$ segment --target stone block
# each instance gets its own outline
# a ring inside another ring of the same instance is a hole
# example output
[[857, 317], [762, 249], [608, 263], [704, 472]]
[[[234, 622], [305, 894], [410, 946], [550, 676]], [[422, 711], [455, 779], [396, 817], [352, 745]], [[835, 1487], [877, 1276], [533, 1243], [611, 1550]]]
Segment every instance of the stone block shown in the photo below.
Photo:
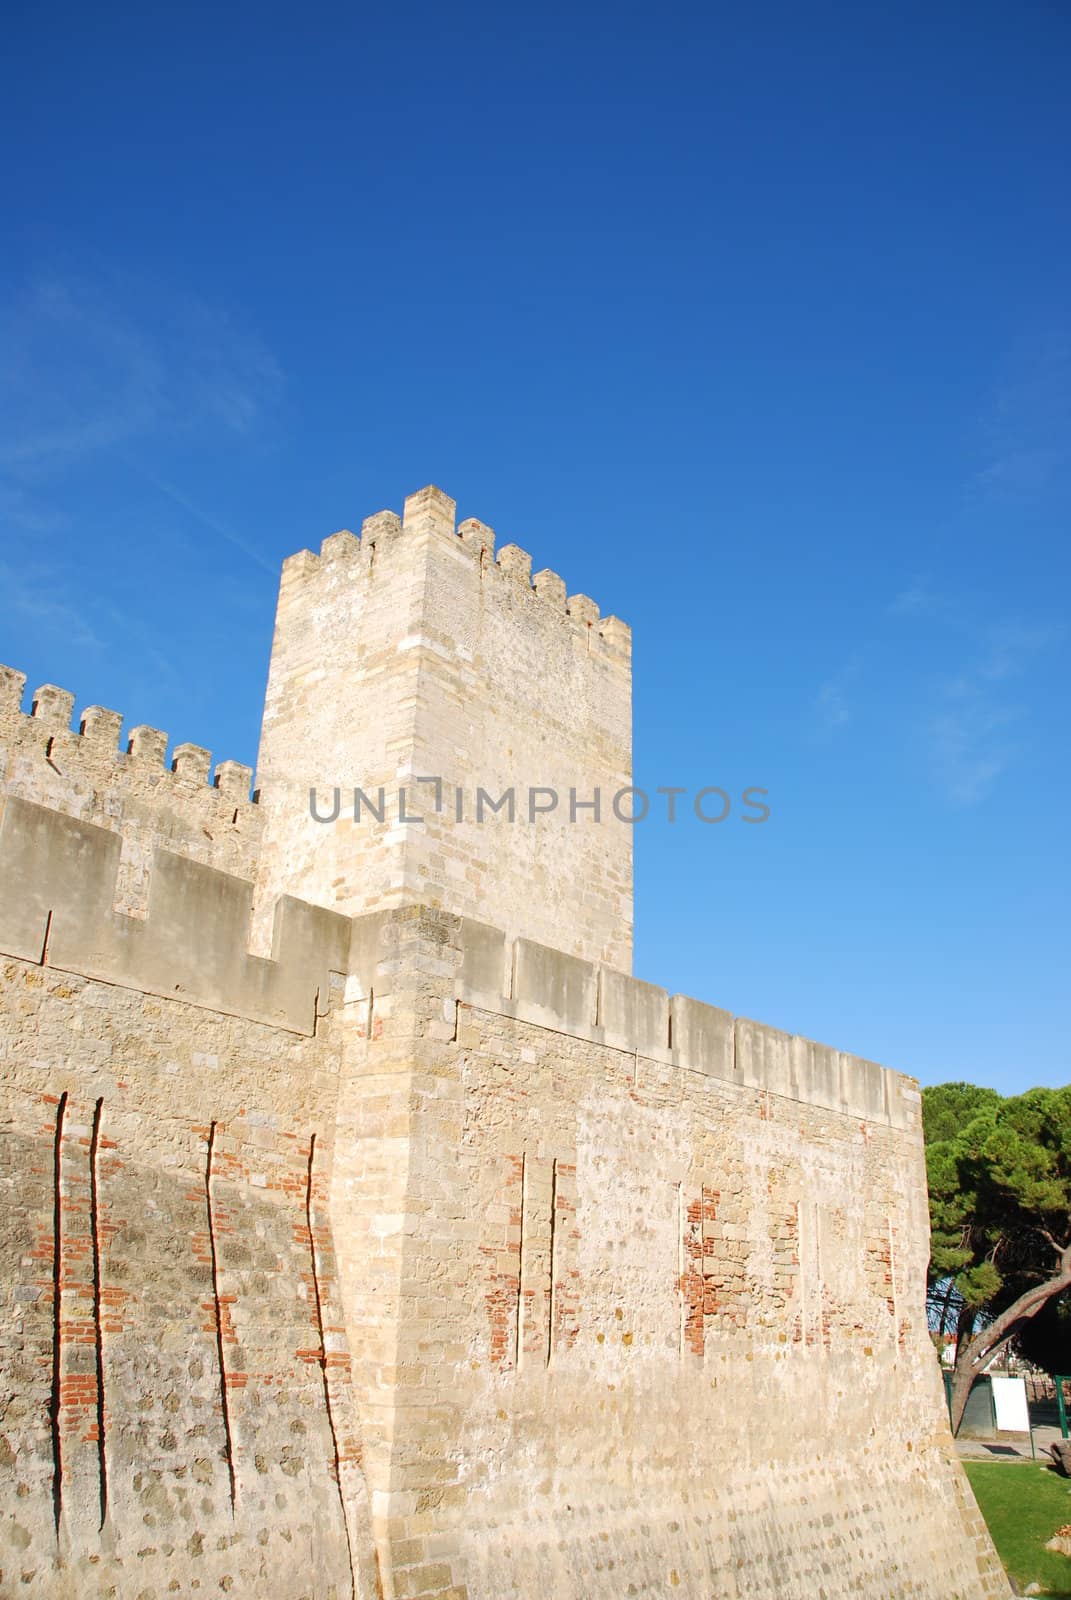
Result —
[[80, 721], [80, 733], [87, 745], [104, 753], [117, 753], [122, 723], [122, 714], [99, 706], [90, 706], [83, 711]]
[[510, 543], [499, 550], [496, 563], [503, 572], [527, 586], [531, 584], [532, 559], [529, 553], [516, 545]]
[[31, 715], [44, 725], [57, 731], [69, 731], [75, 702], [73, 693], [47, 683], [39, 688], [33, 693]]
[[608, 1041], [630, 1050], [660, 1054], [669, 1049], [669, 995], [664, 989], [608, 968], [601, 968], [599, 974], [599, 1021]]
[[674, 995], [670, 1002], [670, 1033], [671, 1043], [681, 1066], [727, 1081], [733, 1081], [733, 1017], [729, 1012], [680, 995]]
[[596, 1014], [596, 970], [593, 964], [525, 939], [519, 939], [515, 942], [513, 999], [529, 1012], [537, 1012], [543, 1024], [567, 1032], [588, 1030], [594, 1026]]
[[738, 1081], [749, 1088], [762, 1089], [791, 1098], [798, 1098], [793, 1069], [792, 1035], [745, 1018], [737, 1018], [735, 1024], [735, 1071]]
[[465, 989], [499, 999], [504, 994], [506, 943], [503, 931], [468, 918], [462, 918], [460, 936], [462, 951], [460, 982]]
[[224, 761], [217, 764], [214, 776], [214, 786], [223, 796], [240, 801], [248, 801], [253, 773], [250, 767], [236, 761]]
[[211, 763], [211, 751], [190, 743], [183, 743], [174, 748], [172, 763], [172, 772], [181, 780], [194, 784], [207, 785]]
[[406, 497], [404, 502], [402, 526], [405, 533], [428, 531], [433, 531], [453, 536], [455, 531], [456, 502], [437, 487], [430, 485]]
[[478, 554], [486, 552], [488, 556], [493, 555], [495, 542], [494, 530], [477, 518], [467, 518], [460, 523], [457, 530], [459, 537], [464, 544]]
[[19, 713], [26, 682], [26, 675], [9, 667], [0, 665], [0, 713]]

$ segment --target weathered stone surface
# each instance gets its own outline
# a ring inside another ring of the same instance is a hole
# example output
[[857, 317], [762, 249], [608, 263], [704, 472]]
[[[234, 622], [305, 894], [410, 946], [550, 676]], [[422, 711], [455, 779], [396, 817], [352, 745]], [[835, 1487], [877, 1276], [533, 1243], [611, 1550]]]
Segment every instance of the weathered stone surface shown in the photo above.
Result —
[[[351, 916], [415, 902], [438, 906], [586, 959], [629, 970], [632, 956], [632, 827], [613, 815], [612, 797], [631, 781], [631, 666], [617, 632], [600, 633], [596, 603], [576, 595], [566, 615], [564, 582], [543, 572], [529, 586], [530, 557], [512, 545], [494, 562], [492, 530], [470, 518], [455, 532], [455, 502], [431, 486], [406, 499], [404, 523], [392, 519], [388, 538], [362, 529], [362, 546], [374, 544], [374, 556], [345, 562], [314, 560], [283, 572], [257, 770], [265, 833], [256, 868], [259, 949], [265, 954], [272, 904], [284, 892]], [[581, 809], [571, 821], [570, 792], [583, 805], [599, 790], [602, 820]], [[354, 821], [354, 788], [366, 796]]]
[[628, 629], [567, 592], [512, 546], [491, 557], [490, 530], [471, 520], [455, 533], [453, 501], [431, 488], [406, 504], [285, 563], [256, 805], [247, 798], [247, 770], [182, 745], [169, 772], [164, 734], [137, 728], [120, 754], [117, 715], [92, 707], [72, 731], [73, 695], [47, 687], [24, 716], [22, 675], [0, 669], [0, 1353], [0, 1590], [41, 1600], [146, 1600], [230, 1593], [243, 1599], [618, 1600], [626, 1593], [782, 1600], [992, 1600], [1008, 1588], [955, 1457], [926, 1328], [923, 1292], [928, 1239], [918, 1088], [896, 1073], [631, 978], [631, 854], [600, 823], [533, 829], [493, 818], [451, 834], [445, 815], [420, 823], [312, 823], [292, 784], [402, 781], [427, 811], [436, 763], [501, 783], [525, 765], [545, 783], [629, 781]]
[[729, 1012], [680, 995], [674, 995], [670, 1002], [671, 1041], [673, 1049], [682, 1065], [696, 1071], [731, 1082], [735, 1078], [733, 1017]]
[[524, 1010], [547, 1026], [560, 1028], [566, 1032], [583, 1032], [594, 1027], [596, 1014], [596, 969], [592, 964], [525, 939], [518, 939], [515, 944], [513, 998]]
[[628, 1049], [658, 1056], [669, 1050], [669, 996], [665, 990], [604, 967], [599, 974], [599, 1023], [607, 1040]]

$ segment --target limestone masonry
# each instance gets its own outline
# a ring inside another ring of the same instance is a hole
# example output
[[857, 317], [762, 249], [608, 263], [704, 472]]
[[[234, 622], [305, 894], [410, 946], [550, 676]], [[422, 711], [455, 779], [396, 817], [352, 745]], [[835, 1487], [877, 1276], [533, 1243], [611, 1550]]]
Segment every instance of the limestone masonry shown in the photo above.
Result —
[[[511, 545], [494, 554], [493, 533], [431, 488], [284, 565], [257, 774], [189, 745], [142, 726], [120, 745], [121, 715], [91, 706], [72, 732], [73, 696], [47, 685], [23, 712], [24, 678], [0, 668], [0, 1033], [3, 1241], [0, 1595], [129, 1600], [232, 1594], [236, 1600], [602, 1600], [671, 1595], [697, 1600], [983, 1600], [1008, 1588], [953, 1452], [923, 1310], [928, 1234], [919, 1098], [915, 1083], [870, 1063], [633, 979], [631, 828], [609, 813], [568, 821], [568, 795], [608, 797], [631, 783], [630, 631]], [[556, 789], [563, 801], [552, 815], [470, 814], [478, 788], [497, 801], [510, 786]], [[354, 819], [353, 787], [371, 803]]]

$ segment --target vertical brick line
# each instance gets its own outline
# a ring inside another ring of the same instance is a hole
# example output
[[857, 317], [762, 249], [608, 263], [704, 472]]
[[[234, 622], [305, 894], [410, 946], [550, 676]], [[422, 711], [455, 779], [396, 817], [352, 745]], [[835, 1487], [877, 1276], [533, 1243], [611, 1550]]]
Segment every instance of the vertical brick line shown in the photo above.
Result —
[[899, 1343], [900, 1331], [897, 1289], [896, 1284], [896, 1265], [894, 1231], [892, 1218], [890, 1214], [887, 1219], [889, 1250], [890, 1293], [893, 1313], [893, 1332], [894, 1352]]
[[515, 1369], [520, 1371], [523, 1348], [523, 1313], [525, 1220], [527, 1181], [527, 1167], [526, 1154], [522, 1153], [521, 1162], [521, 1195], [520, 1200], [517, 1257], [517, 1287], [515, 1345]]
[[826, 1343], [826, 1334], [822, 1270], [822, 1218], [819, 1202], [815, 1199], [814, 1206], [815, 1250], [815, 1281], [817, 1312], [817, 1322], [816, 1343], [823, 1348]]
[[217, 1123], [212, 1121], [209, 1134], [205, 1178], [205, 1187], [215, 1328], [222, 1418], [225, 1440], [225, 1457], [228, 1474], [230, 1504], [233, 1518], [236, 1496], [236, 1484], [225, 1360], [221, 1301], [220, 1296], [218, 1262], [215, 1231], [215, 1219], [212, 1195], [212, 1181]]
[[549, 1369], [554, 1352], [556, 1312], [557, 1242], [557, 1206], [558, 1160], [555, 1156], [552, 1161], [549, 1260], [548, 1328], [547, 1365]]
[[808, 1234], [808, 1318], [805, 1345], [819, 1344], [821, 1340], [821, 1306], [819, 1221], [817, 1201], [809, 1201], [806, 1211]]
[[320, 1270], [317, 1253], [313, 1211], [313, 1182], [316, 1140], [316, 1133], [310, 1135], [305, 1201], [306, 1225], [308, 1231], [315, 1316], [320, 1355], [319, 1362], [324, 1402], [331, 1440], [336, 1484], [347, 1548], [351, 1585], [351, 1597], [356, 1600], [355, 1562], [342, 1482], [341, 1458], [328, 1377], [326, 1345], [320, 1285]]
[[685, 1271], [685, 1206], [682, 1180], [676, 1184], [677, 1233], [677, 1270], [679, 1319], [678, 1336], [678, 1351], [679, 1359], [683, 1360], [685, 1346], [687, 1307]]
[[803, 1206], [801, 1200], [796, 1200], [795, 1205], [797, 1240], [797, 1250], [799, 1261], [799, 1339], [806, 1350], [807, 1344], [807, 1287], [808, 1265], [807, 1243], [805, 1235]]
[[699, 1227], [699, 1281], [697, 1286], [699, 1299], [699, 1314], [698, 1321], [704, 1356], [706, 1328], [713, 1309], [713, 1284], [712, 1277], [708, 1277], [711, 1263], [708, 1257], [708, 1238], [706, 1230], [708, 1207], [708, 1186], [700, 1184]]
[[54, 1184], [52, 1281], [53, 1295], [52, 1372], [49, 1412], [53, 1464], [52, 1489], [54, 1524], [58, 1539], [62, 1513], [63, 1489], [63, 1470], [60, 1413], [62, 1347], [61, 1332], [62, 1320], [61, 1291], [63, 1260], [61, 1231], [62, 1221], [62, 1146], [68, 1095], [66, 1091], [60, 1097], [57, 1109], [53, 1151], [53, 1180]]
[[100, 1520], [100, 1528], [104, 1527], [108, 1505], [108, 1493], [102, 1317], [101, 1241], [100, 1237], [98, 1160], [103, 1098], [98, 1098], [95, 1106], [90, 1148], [90, 1222], [92, 1248], [92, 1278], [93, 1316], [96, 1374], [96, 1409]]
[[821, 1304], [819, 1218], [817, 1200], [808, 1202], [807, 1211], [809, 1246], [808, 1302], [809, 1312], [807, 1344], [821, 1344]]

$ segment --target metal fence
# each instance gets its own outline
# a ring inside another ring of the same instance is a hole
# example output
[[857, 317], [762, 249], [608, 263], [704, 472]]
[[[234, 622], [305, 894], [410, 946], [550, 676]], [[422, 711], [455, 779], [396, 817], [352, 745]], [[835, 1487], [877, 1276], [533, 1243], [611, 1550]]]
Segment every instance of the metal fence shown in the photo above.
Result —
[[1027, 1393], [1032, 1423], [1036, 1426], [1059, 1426], [1062, 1436], [1067, 1438], [1069, 1434], [1069, 1416], [1071, 1412], [1071, 1375], [1026, 1374]]
[[[1024, 1375], [1031, 1428], [1058, 1427], [1064, 1439], [1071, 1437], [1071, 1375], [1055, 1375], [1029, 1373]], [[977, 1377], [971, 1389], [960, 1430], [964, 1435], [984, 1436], [996, 1432], [996, 1416], [989, 1374]], [[952, 1374], [947, 1371], [943, 1373], [947, 1401], [950, 1409]]]

